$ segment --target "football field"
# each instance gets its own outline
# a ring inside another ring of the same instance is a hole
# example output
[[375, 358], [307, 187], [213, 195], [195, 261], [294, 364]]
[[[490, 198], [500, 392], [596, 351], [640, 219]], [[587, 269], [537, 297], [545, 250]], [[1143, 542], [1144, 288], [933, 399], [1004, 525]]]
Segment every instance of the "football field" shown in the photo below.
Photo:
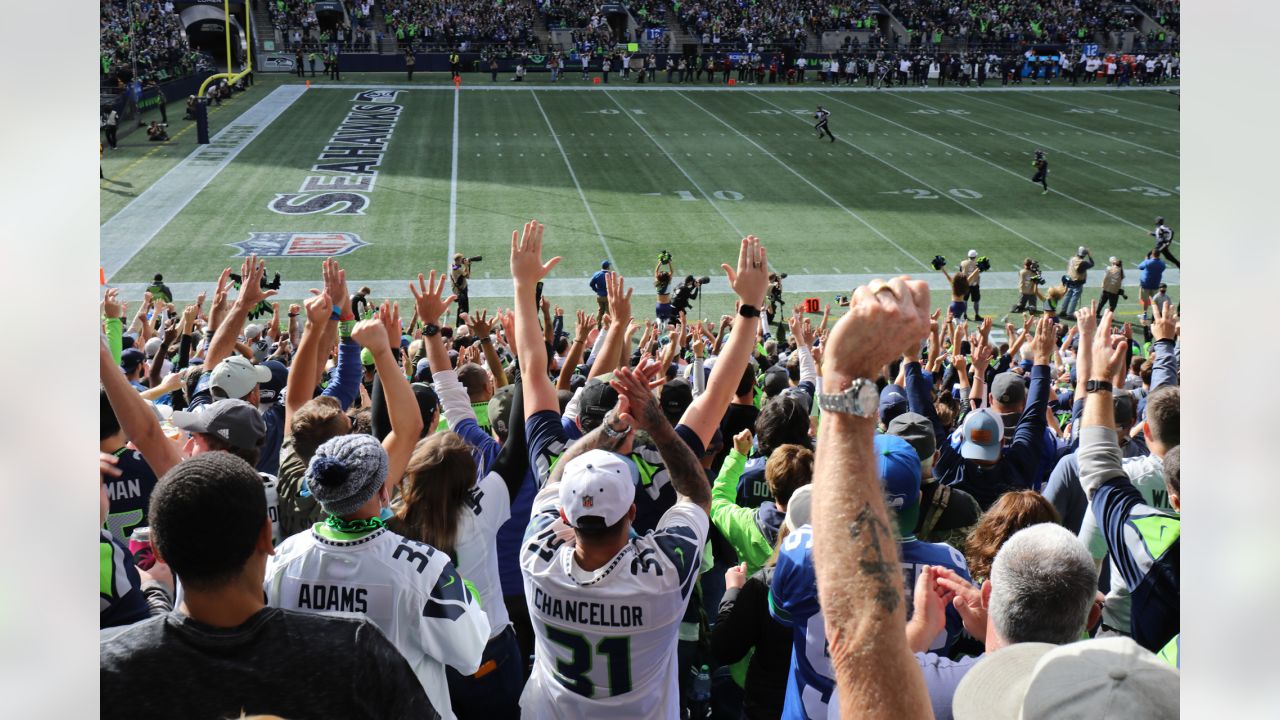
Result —
[[[353, 288], [367, 283], [378, 297], [406, 298], [408, 278], [431, 269], [445, 269], [453, 251], [484, 258], [473, 267], [472, 299], [476, 307], [510, 305], [507, 253], [511, 231], [532, 217], [546, 224], [546, 251], [564, 256], [549, 280], [547, 294], [564, 307], [595, 307], [585, 281], [606, 259], [637, 284], [637, 317], [650, 313], [653, 268], [660, 249], [672, 251], [678, 274], [711, 275], [702, 315], [711, 317], [733, 307], [719, 264], [732, 261], [743, 234], [762, 237], [775, 270], [791, 274], [784, 283], [790, 303], [808, 296], [828, 301], [872, 277], [907, 273], [929, 278], [938, 304], [949, 299], [943, 278], [928, 263], [938, 253], [953, 267], [971, 247], [992, 260], [984, 280], [984, 314], [1003, 315], [1015, 299], [1016, 272], [1025, 257], [1037, 258], [1054, 285], [1078, 245], [1091, 247], [1100, 267], [1111, 254], [1124, 259], [1128, 284], [1134, 286], [1156, 215], [1179, 228], [1179, 96], [1166, 90], [1031, 88], [1019, 90], [849, 90], [820, 86], [670, 86], [659, 83], [590, 86], [575, 79], [555, 86], [467, 76], [459, 91], [437, 80], [410, 85], [387, 76], [354, 76], [339, 83], [318, 79], [307, 89], [295, 78], [269, 78], [210, 116], [215, 142], [197, 147], [176, 102], [170, 130], [183, 135], [161, 149], [135, 134], [103, 162], [101, 256], [108, 283], [136, 298], [158, 271], [182, 301], [211, 288], [219, 272], [250, 251], [267, 257], [268, 274], [281, 273], [281, 299], [298, 299], [318, 283], [321, 258], [339, 254]], [[1029, 182], [1035, 149], [1048, 153], [1050, 193]], [[835, 143], [819, 140], [811, 125], [818, 104], [830, 110]], [[1096, 297], [1102, 267], [1092, 272], [1085, 298]], [[1131, 290], [1123, 308], [1130, 318], [1137, 313], [1137, 291]]]

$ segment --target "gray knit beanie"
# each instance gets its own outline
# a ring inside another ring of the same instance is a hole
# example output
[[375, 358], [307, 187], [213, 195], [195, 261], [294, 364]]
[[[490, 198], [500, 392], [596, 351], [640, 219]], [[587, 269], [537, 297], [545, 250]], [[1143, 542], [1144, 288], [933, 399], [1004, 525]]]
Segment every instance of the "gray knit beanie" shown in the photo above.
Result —
[[311, 459], [304, 477], [308, 489], [327, 513], [340, 516], [352, 514], [382, 488], [388, 473], [388, 456], [378, 441], [370, 435], [349, 434], [335, 437], [319, 446]]

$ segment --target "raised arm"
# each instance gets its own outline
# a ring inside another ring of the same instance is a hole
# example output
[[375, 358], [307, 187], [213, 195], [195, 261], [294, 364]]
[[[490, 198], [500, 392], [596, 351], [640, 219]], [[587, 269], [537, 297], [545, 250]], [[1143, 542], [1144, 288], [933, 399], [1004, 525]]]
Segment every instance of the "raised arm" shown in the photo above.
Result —
[[578, 310], [574, 339], [565, 358], [564, 364], [558, 377], [556, 386], [557, 390], [570, 390], [571, 379], [577, 365], [581, 362], [588, 336], [595, 323], [595, 317], [587, 314], [584, 310]]
[[621, 355], [625, 350], [631, 316], [630, 300], [633, 290], [625, 287], [625, 283], [621, 274], [609, 272], [605, 274], [609, 311], [611, 321], [604, 341], [597, 355], [593, 359], [588, 379], [611, 372], [618, 366]]
[[652, 379], [658, 367], [651, 365], [636, 369], [620, 368], [615, 372], [615, 378], [611, 383], [619, 395], [627, 398], [630, 413], [637, 427], [646, 431], [658, 448], [680, 502], [691, 502], [709, 514], [711, 502], [711, 489], [704, 470], [688, 444], [681, 440], [661, 410], [651, 389], [658, 383]]
[[[928, 693], [917, 664], [906, 643], [902, 579], [896, 541], [877, 474], [873, 440], [877, 419], [827, 411], [819, 428], [813, 497], [814, 560], [820, 599], [824, 612], [830, 654], [840, 689], [840, 715], [849, 718], [931, 718]], [[918, 343], [928, 332], [929, 293], [926, 282], [897, 279], [857, 288], [851, 299], [850, 310], [834, 327], [824, 357], [824, 382], [830, 392], [843, 392], [858, 378], [872, 378], [910, 343]]]
[[373, 354], [375, 369], [382, 383], [383, 392], [386, 399], [391, 431], [381, 442], [388, 456], [388, 469], [387, 482], [394, 486], [400, 482], [414, 448], [422, 433], [423, 421], [415, 395], [392, 354], [389, 337], [394, 333], [397, 338], [400, 325], [398, 305], [384, 303], [379, 310], [378, 317], [362, 321], [356, 325], [352, 333], [353, 339]]
[[333, 302], [327, 293], [323, 292], [307, 299], [304, 303], [307, 321], [297, 348], [288, 376], [286, 389], [284, 430], [286, 435], [291, 434], [291, 421], [293, 414], [311, 399], [319, 376], [317, 369], [316, 357], [320, 351], [321, 338], [325, 324], [329, 322], [333, 307]]
[[169, 319], [165, 324], [161, 338], [161, 345], [148, 369], [148, 388], [155, 388], [161, 384], [164, 361], [168, 356], [171, 346], [178, 336], [178, 330], [175, 319]]
[[495, 390], [509, 384], [509, 380], [498, 355], [492, 335], [493, 326], [496, 322], [496, 318], [492, 321], [488, 320], [488, 310], [481, 310], [474, 314], [469, 314], [466, 318], [466, 322], [472, 333], [477, 338], [484, 356], [485, 362], [493, 378]]
[[115, 365], [119, 365], [122, 353], [123, 318], [126, 309], [124, 304], [119, 301], [119, 288], [108, 288], [101, 303], [103, 319], [103, 326], [108, 348]]
[[1175, 339], [1177, 335], [1178, 318], [1171, 304], [1162, 306], [1153, 302], [1152, 307], [1154, 317], [1151, 327], [1154, 355], [1150, 390], [1153, 391], [1164, 385], [1178, 385], [1178, 360], [1175, 351]]
[[761, 322], [760, 307], [768, 287], [768, 267], [767, 252], [754, 235], [742, 239], [736, 271], [727, 264], [723, 264], [730, 285], [738, 296], [741, 308], [728, 342], [717, 360], [704, 392], [698, 396], [685, 412], [680, 422], [695, 432], [705, 447], [709, 444], [736, 390], [754, 347], [756, 333]]
[[106, 344], [102, 343], [100, 347], [100, 381], [121, 427], [142, 455], [158, 478], [182, 460], [180, 450], [164, 435], [157, 418], [150, 405], [127, 381]]
[[251, 310], [264, 300], [276, 294], [276, 290], [265, 290], [261, 288], [261, 281], [265, 273], [265, 261], [258, 260], [257, 255], [252, 255], [242, 263], [241, 274], [241, 286], [239, 294], [221, 321], [214, 334], [204, 360], [204, 367], [211, 372], [234, 351], [238, 336]]
[[516, 351], [521, 365], [521, 375], [526, 419], [535, 414], [547, 410], [559, 412], [558, 395], [547, 373], [548, 361], [546, 347], [538, 324], [536, 301], [536, 285], [561, 261], [559, 255], [543, 263], [542, 258], [542, 242], [544, 226], [532, 220], [520, 231], [513, 231], [511, 248], [510, 265], [515, 287], [515, 318], [514, 327]]

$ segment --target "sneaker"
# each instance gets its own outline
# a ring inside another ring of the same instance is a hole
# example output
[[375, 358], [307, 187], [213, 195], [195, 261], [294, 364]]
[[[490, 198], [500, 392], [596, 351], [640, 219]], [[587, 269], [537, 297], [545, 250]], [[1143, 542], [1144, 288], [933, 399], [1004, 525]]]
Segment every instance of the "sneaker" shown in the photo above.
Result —
[[1042, 195], [1046, 195], [1050, 192], [1048, 190], [1044, 190], [1042, 193]]

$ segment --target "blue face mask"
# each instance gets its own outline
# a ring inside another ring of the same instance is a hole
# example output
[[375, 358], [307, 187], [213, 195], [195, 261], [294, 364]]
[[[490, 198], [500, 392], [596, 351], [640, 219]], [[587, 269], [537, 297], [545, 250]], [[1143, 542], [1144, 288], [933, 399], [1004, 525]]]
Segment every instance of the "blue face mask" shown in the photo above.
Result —
[[394, 513], [390, 507], [386, 505], [383, 505], [379, 517], [379, 519], [385, 522], [393, 517], [394, 517]]

